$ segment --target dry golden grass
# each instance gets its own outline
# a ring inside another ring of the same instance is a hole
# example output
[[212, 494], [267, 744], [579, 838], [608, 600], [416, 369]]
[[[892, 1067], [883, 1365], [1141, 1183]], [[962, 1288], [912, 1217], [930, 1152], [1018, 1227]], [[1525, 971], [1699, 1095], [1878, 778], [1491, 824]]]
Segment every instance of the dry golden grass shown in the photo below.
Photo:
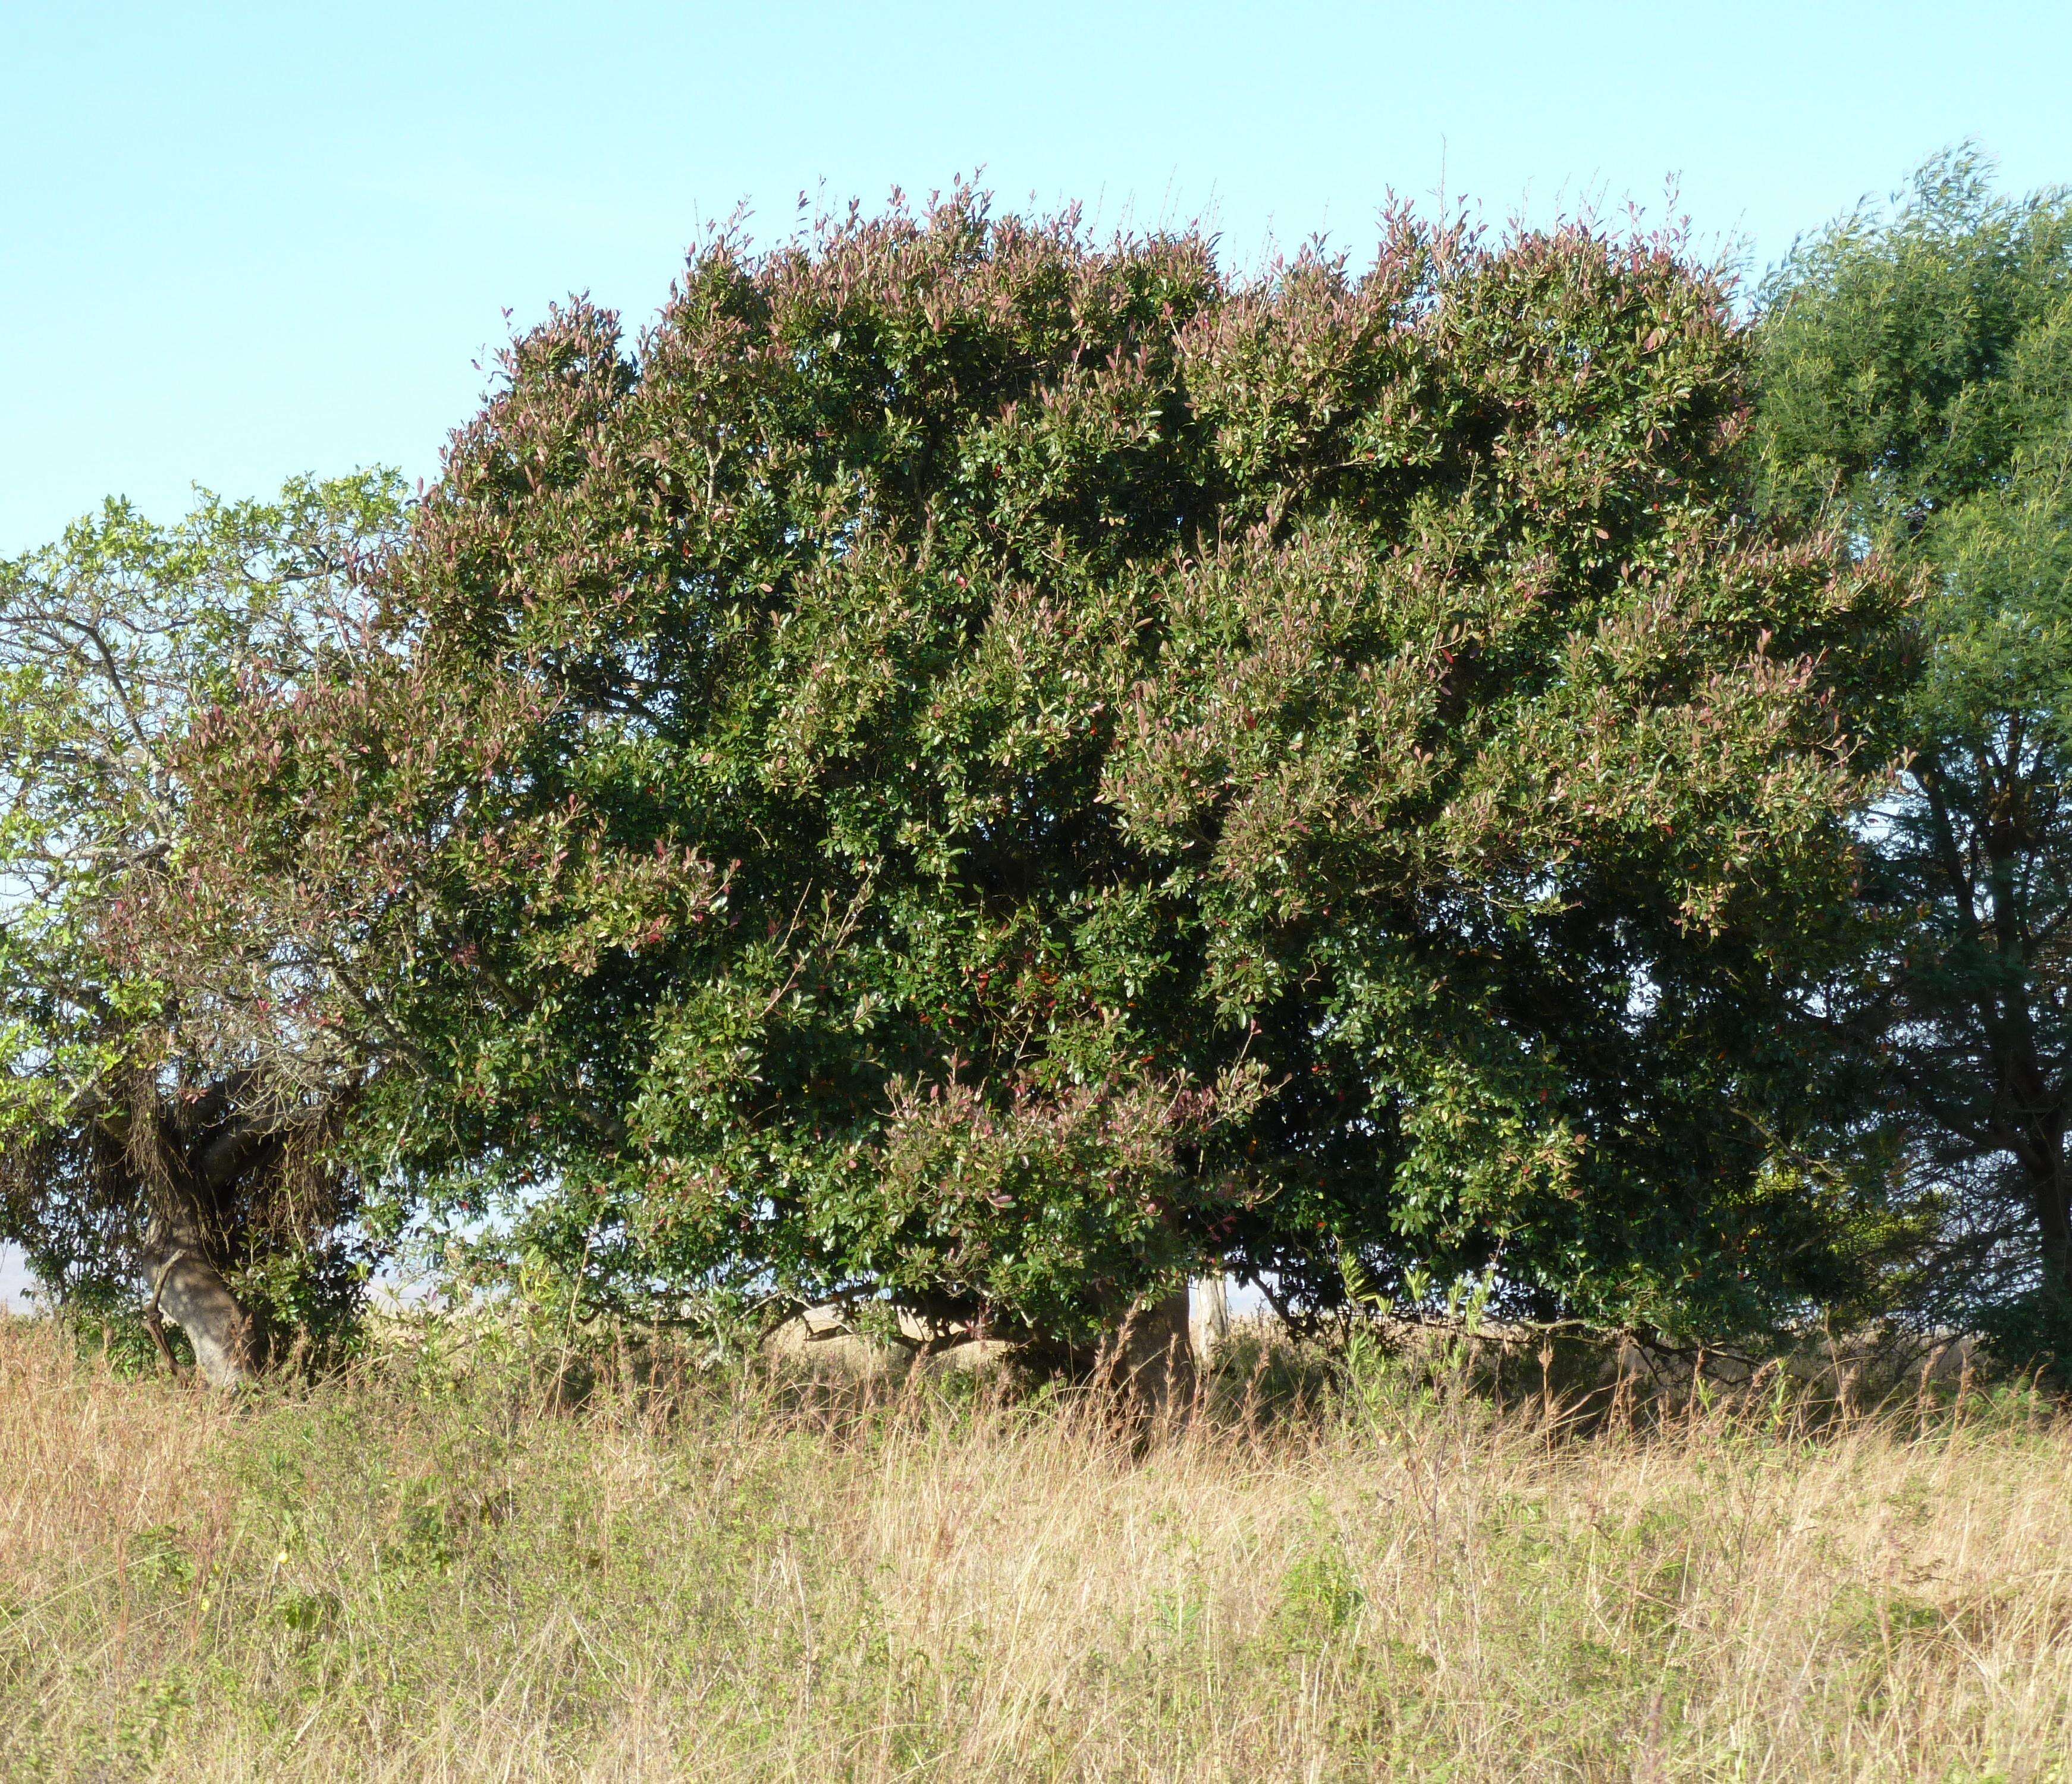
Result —
[[453, 1371], [396, 1357], [313, 1391], [227, 1407], [79, 1361], [49, 1326], [0, 1321], [0, 1775], [8, 1779], [2025, 1779], [2065, 1778], [2072, 1691], [2072, 1434], [2021, 1396], [1810, 1435], [1786, 1416], [1712, 1413], [1648, 1433], [1574, 1438], [1378, 1367], [1322, 1409], [1253, 1428], [1212, 1425], [1137, 1447], [1067, 1401], [1011, 1408], [931, 1388], [887, 1404], [835, 1406], [740, 1379], [668, 1396], [600, 1388], [580, 1411], [553, 1410], [516, 1365]]

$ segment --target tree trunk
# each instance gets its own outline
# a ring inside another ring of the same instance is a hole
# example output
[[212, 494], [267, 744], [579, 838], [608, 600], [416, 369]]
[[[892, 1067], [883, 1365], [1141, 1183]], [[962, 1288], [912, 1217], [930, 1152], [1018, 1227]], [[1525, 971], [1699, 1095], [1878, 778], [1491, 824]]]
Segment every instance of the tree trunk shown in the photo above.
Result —
[[1205, 1371], [1212, 1366], [1217, 1351], [1227, 1339], [1229, 1326], [1228, 1277], [1219, 1272], [1214, 1276], [1195, 1279], [1190, 1289], [1190, 1303], [1189, 1321], [1190, 1342], [1197, 1367]]
[[231, 1390], [246, 1385], [254, 1378], [250, 1352], [249, 1322], [219, 1270], [199, 1252], [174, 1242], [146, 1244], [142, 1258], [154, 1285], [153, 1306], [179, 1326], [191, 1342], [202, 1378], [214, 1390]]
[[2037, 1219], [2045, 1272], [2054, 1289], [2072, 1294], [2072, 1211], [2068, 1211], [2067, 1180], [2059, 1146], [2052, 1145], [2049, 1156], [2024, 1160], [2029, 1169], [2030, 1195]]
[[1188, 1290], [1184, 1287], [1157, 1300], [1139, 1305], [1124, 1321], [1120, 1334], [1117, 1383], [1140, 1410], [1158, 1416], [1192, 1404], [1198, 1379], [1190, 1330]]
[[137, 1075], [121, 1137], [130, 1164], [145, 1194], [149, 1217], [140, 1259], [150, 1285], [151, 1314], [169, 1317], [189, 1337], [202, 1377], [212, 1389], [231, 1391], [253, 1379], [250, 1321], [229, 1289], [220, 1268], [214, 1198], [207, 1171], [199, 1165], [161, 1107], [156, 1088], [146, 1074]]
[[2025, 1000], [2000, 1067], [2000, 1101], [2008, 1118], [2004, 1142], [2025, 1174], [2045, 1275], [2054, 1289], [2072, 1293], [2072, 1210], [2064, 1152], [2062, 1095], [2054, 1091], [2039, 1058]]

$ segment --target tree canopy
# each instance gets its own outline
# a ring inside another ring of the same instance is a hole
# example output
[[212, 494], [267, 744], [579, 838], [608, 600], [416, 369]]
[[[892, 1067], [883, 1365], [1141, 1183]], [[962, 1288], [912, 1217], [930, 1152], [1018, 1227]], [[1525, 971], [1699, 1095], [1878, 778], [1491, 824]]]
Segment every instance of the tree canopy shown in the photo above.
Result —
[[1847, 1129], [1821, 1102], [1819, 985], [1847, 959], [1860, 810], [1889, 758], [1883, 694], [1903, 676], [1904, 584], [1836, 532], [1761, 517], [1746, 494], [1749, 344], [1725, 282], [1665, 239], [1569, 228], [1500, 237], [1394, 216], [1367, 268], [1320, 254], [1236, 280], [1197, 233], [1093, 241], [1075, 220], [999, 216], [961, 190], [920, 211], [843, 219], [767, 252], [717, 235], [639, 339], [582, 301], [518, 339], [397, 543], [368, 565], [361, 642], [290, 676], [241, 674], [191, 705], [175, 757], [183, 840], [158, 863], [129, 861], [106, 957], [184, 1009], [290, 1011], [299, 1059], [318, 1038], [354, 1063], [344, 1158], [391, 1231], [411, 1218], [593, 1310], [894, 1300], [954, 1330], [1075, 1345], [1190, 1270], [1234, 1268], [1301, 1317], [1376, 1295], [1415, 1306], [1477, 1275], [1513, 1310], [1697, 1334], [1749, 1330], [1863, 1292], [1893, 1231], [1883, 1186], [1838, 1157]]
[[1824, 516], [1925, 580], [1914, 623], [1922, 666], [1897, 722], [1909, 752], [1900, 786], [1866, 820], [1866, 903], [1881, 924], [1835, 1009], [1840, 1030], [1877, 1060], [1885, 1108], [1866, 1110], [1901, 1135], [1918, 1171], [1948, 1198], [1948, 1222], [1929, 1301], [1943, 1318], [2014, 1322], [2062, 1347], [2071, 1333], [2072, 1227], [2065, 1145], [2072, 1088], [2067, 923], [2072, 920], [2072, 808], [2066, 803], [2068, 667], [2072, 667], [2072, 200], [2057, 191], [2016, 199], [1996, 195], [1976, 156], [1962, 152], [1931, 161], [1889, 209], [1862, 208], [1799, 247], [1766, 288], [1760, 364], [1760, 458], [1771, 508], [1794, 518]]
[[[1725, 287], [1666, 243], [1568, 230], [1496, 241], [1398, 219], [1369, 269], [1311, 256], [1256, 282], [1227, 280], [1198, 236], [1090, 243], [1074, 221], [997, 218], [964, 192], [920, 215], [851, 219], [766, 254], [714, 240], [639, 343], [580, 302], [520, 340], [383, 577], [383, 600], [440, 722], [508, 739], [497, 798], [585, 826], [584, 872], [615, 889], [617, 931], [588, 931], [557, 990], [440, 1001], [409, 1023], [434, 1069], [394, 1075], [379, 1107], [395, 1167], [465, 1210], [508, 1194], [504, 1245], [582, 1281], [594, 1305], [888, 1295], [960, 1326], [1069, 1340], [1179, 1272], [1218, 1260], [1267, 1283], [1293, 1312], [1488, 1272], [1519, 1305], [1617, 1321], [1746, 1324], [1852, 1285], [1864, 1210], [1794, 1157], [1807, 1070], [1798, 997], [1852, 884], [1848, 816], [1876, 769], [1848, 716], [1886, 661], [1899, 590], [1833, 540], [1758, 525], [1737, 494], [1745, 352]], [[327, 807], [322, 783], [257, 771], [306, 757], [310, 726], [276, 701], [247, 709], [218, 780], [248, 833], [330, 850], [382, 807], [374, 780]], [[540, 947], [534, 914], [455, 888], [451, 950], [479, 986], [527, 986]], [[454, 719], [483, 699], [523, 699], [522, 727]]]

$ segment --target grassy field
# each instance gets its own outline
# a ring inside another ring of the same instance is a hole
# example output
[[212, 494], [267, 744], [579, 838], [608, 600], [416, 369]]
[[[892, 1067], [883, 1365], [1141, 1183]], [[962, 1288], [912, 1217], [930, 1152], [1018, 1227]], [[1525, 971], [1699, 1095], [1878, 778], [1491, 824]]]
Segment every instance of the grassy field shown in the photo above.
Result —
[[1964, 1410], [1910, 1406], [1815, 1433], [1788, 1406], [1681, 1415], [1660, 1428], [1579, 1437], [1378, 1364], [1334, 1397], [1268, 1418], [1205, 1420], [1148, 1444], [1110, 1430], [1079, 1400], [1005, 1404], [964, 1387], [817, 1400], [740, 1375], [661, 1390], [603, 1383], [574, 1408], [511, 1359], [466, 1370], [401, 1352], [314, 1388], [223, 1405], [84, 1361], [48, 1324], [0, 1320], [0, 1778], [26, 1779], [853, 1779], [2042, 1780], [2072, 1774], [2072, 1432], [2029, 1395], [1975, 1396]]

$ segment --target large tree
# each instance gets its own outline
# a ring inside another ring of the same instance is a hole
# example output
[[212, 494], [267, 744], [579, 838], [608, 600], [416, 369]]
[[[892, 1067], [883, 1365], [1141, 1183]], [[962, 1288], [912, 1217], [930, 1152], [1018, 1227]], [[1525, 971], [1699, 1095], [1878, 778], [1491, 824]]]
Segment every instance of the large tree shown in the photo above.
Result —
[[1770, 504], [1791, 518], [1823, 517], [1925, 579], [1915, 623], [1922, 668], [1900, 721], [1909, 752], [1900, 784], [1865, 821], [1865, 898], [1882, 935], [1860, 982], [1839, 988], [1833, 1013], [1881, 1062], [1887, 1101], [1918, 1169], [1950, 1197], [1950, 1224], [1935, 1298], [1943, 1313], [2012, 1324], [2062, 1346], [2072, 1329], [2072, 1177], [2065, 1149], [2072, 1111], [2072, 199], [2056, 191], [2016, 199], [1996, 195], [1977, 157], [1961, 152], [1931, 161], [1888, 209], [1864, 206], [1796, 249], [1764, 290], [1759, 445]]
[[[1369, 270], [1311, 255], [1260, 282], [1230, 282], [1197, 235], [1092, 243], [1073, 222], [998, 218], [962, 192], [923, 214], [849, 220], [764, 255], [714, 240], [638, 344], [585, 302], [519, 340], [384, 575], [388, 623], [425, 690], [375, 757], [406, 762], [425, 719], [503, 739], [492, 779], [513, 812], [582, 814], [587, 926], [559, 941], [507, 898], [442, 897], [442, 956], [469, 970], [454, 994], [390, 1005], [426, 1068], [377, 1083], [364, 1116], [397, 1180], [471, 1218], [502, 1194], [494, 1238], [592, 1306], [892, 1297], [961, 1329], [1073, 1340], [1190, 1267], [1234, 1267], [1303, 1313], [1371, 1289], [1412, 1303], [1476, 1271], [1521, 1308], [1690, 1330], [1745, 1329], [1859, 1287], [1881, 1210], [1814, 1147], [1808, 980], [1833, 961], [1855, 865], [1847, 821], [1881, 760], [1850, 716], [1890, 678], [1895, 585], [1834, 539], [1758, 525], [1738, 496], [1745, 349], [1726, 288], [1667, 243], [1567, 229], [1494, 242], [1396, 220]], [[205, 861], [294, 882], [385, 810], [381, 767], [327, 794], [306, 709], [261, 700], [224, 718]], [[518, 701], [522, 724], [469, 716], [494, 700]]]

